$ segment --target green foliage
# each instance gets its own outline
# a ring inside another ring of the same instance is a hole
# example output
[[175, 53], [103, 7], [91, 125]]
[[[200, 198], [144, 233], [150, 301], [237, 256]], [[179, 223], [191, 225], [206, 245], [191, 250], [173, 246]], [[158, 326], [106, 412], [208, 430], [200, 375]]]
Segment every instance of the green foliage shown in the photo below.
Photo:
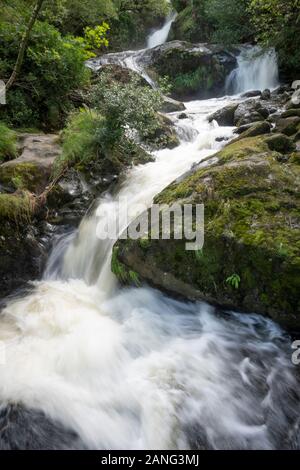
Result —
[[114, 4], [117, 12], [116, 16], [112, 18], [107, 18], [111, 26], [110, 44], [113, 49], [122, 50], [134, 47], [141, 47], [145, 45], [145, 38], [150, 30], [159, 26], [164, 20], [170, 9], [169, 3], [165, 0], [143, 0], [139, 1], [133, 0], [114, 0]]
[[194, 71], [183, 74], [178, 74], [174, 80], [173, 78], [173, 91], [180, 95], [184, 95], [187, 93], [194, 93], [202, 89], [205, 91], [209, 91], [213, 87], [214, 83], [213, 77], [205, 67], [199, 67]]
[[234, 274], [232, 275], [226, 279], [226, 283], [228, 284], [235, 289], [238, 289], [240, 284], [241, 280], [240, 276], [238, 274]]
[[29, 222], [34, 212], [35, 208], [35, 201], [32, 195], [27, 191], [22, 191], [12, 194], [0, 194], [0, 218], [5, 219], [19, 223], [23, 221]]
[[78, 164], [92, 160], [97, 154], [99, 146], [99, 143], [97, 139], [97, 133], [105, 121], [105, 120], [94, 112], [83, 108], [82, 110], [72, 113], [69, 118], [67, 125], [62, 134], [63, 150], [61, 156], [56, 159], [54, 167], [54, 176], [58, 176], [66, 168]]
[[85, 0], [48, 0], [44, 9], [44, 20], [50, 22], [64, 34], [78, 35], [83, 36], [86, 27], [95, 28], [104, 21], [109, 23], [111, 28], [109, 39], [112, 48], [117, 49], [124, 49], [139, 45], [143, 45], [148, 31], [152, 28], [157, 26], [166, 16], [170, 7], [166, 0]]
[[16, 133], [8, 128], [4, 123], [0, 122], [0, 162], [1, 162], [15, 158], [17, 154], [16, 137]]
[[102, 73], [93, 95], [93, 101], [98, 112], [106, 118], [106, 127], [101, 127], [101, 136], [98, 134], [105, 147], [111, 147], [122, 140], [125, 135], [132, 137], [136, 131], [141, 138], [146, 138], [154, 133], [157, 128], [157, 112], [161, 107], [163, 100], [161, 93], [148, 87], [141, 85], [139, 77], [133, 77], [129, 83], [123, 84], [114, 81], [110, 82], [109, 77]]
[[211, 37], [211, 41], [228, 44], [244, 42], [252, 38], [253, 36], [253, 28], [251, 24], [251, 19], [250, 14], [247, 9], [249, 4], [249, 0], [210, 0], [206, 2], [205, 9], [205, 13], [207, 17], [207, 21], [213, 26], [213, 31]]
[[257, 37], [260, 42], [267, 46], [275, 46], [279, 54], [279, 59], [282, 66], [286, 71], [295, 74], [296, 71], [300, 72], [300, 0], [251, 0], [249, 11], [252, 15], [253, 24], [257, 32]]
[[[30, 124], [36, 126], [42, 124], [55, 128], [60, 127], [64, 114], [71, 108], [69, 96], [72, 91], [88, 82], [89, 73], [84, 64], [86, 54], [84, 45], [74, 37], [64, 37], [52, 26], [46, 23], [38, 21], [32, 32], [21, 73], [15, 85], [8, 93], [6, 107], [1, 107], [1, 113], [15, 126], [22, 126]], [[18, 24], [8, 23], [0, 23], [0, 73], [3, 78], [8, 78], [13, 68], [17, 56], [19, 43], [23, 29]]]
[[[108, 47], [109, 43], [107, 37], [107, 32], [109, 31], [110, 27], [107, 22], [102, 22], [102, 24], [97, 26], [93, 28], [90, 27], [86, 27], [84, 31], [84, 40], [86, 45], [86, 49], [90, 51], [91, 50], [99, 50], [103, 47]], [[95, 53], [94, 56], [96, 56]]]

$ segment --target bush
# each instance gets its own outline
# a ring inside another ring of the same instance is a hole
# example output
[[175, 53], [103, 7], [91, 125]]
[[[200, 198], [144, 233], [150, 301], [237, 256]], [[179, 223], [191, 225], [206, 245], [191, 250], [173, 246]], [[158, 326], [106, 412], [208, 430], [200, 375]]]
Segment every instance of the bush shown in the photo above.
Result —
[[4, 162], [3, 161], [15, 158], [17, 154], [16, 137], [16, 133], [8, 128], [5, 124], [0, 122], [0, 163]]
[[150, 87], [141, 85], [140, 77], [133, 77], [129, 83], [121, 84], [115, 81], [109, 81], [109, 75], [103, 73], [94, 91], [92, 99], [95, 106], [99, 113], [106, 117], [106, 124], [101, 130], [101, 135], [99, 139], [105, 147], [111, 147], [120, 142], [125, 135], [132, 138], [136, 132], [140, 138], [143, 139], [154, 133], [158, 126], [157, 113], [163, 103], [163, 99], [160, 91], [154, 90]]
[[[86, 57], [85, 45], [80, 41], [70, 36], [65, 38], [52, 26], [46, 23], [38, 21], [33, 29], [20, 74], [14, 86], [8, 93], [6, 107], [1, 107], [1, 114], [6, 117], [9, 122], [15, 126], [25, 126], [30, 119], [31, 126], [45, 126], [58, 129], [62, 124], [65, 115], [71, 108], [70, 93], [77, 88], [88, 83], [89, 72], [83, 64]], [[22, 31], [17, 24], [9, 23], [0, 23], [0, 77], [9, 77], [15, 63]]]
[[208, 22], [213, 25], [214, 32], [213, 30], [211, 37], [211, 41], [226, 44], [238, 43], [245, 42], [253, 38], [253, 28], [251, 24], [251, 17], [249, 11], [248, 13], [249, 0], [211, 0], [206, 3], [205, 8]]
[[98, 152], [100, 146], [97, 137], [97, 130], [103, 126], [105, 120], [95, 112], [85, 109], [72, 113], [69, 117], [67, 125], [62, 134], [62, 139], [63, 145], [62, 150], [62, 154], [56, 161], [54, 167], [54, 175], [56, 176], [62, 172], [66, 168], [83, 162], [86, 163], [93, 159]]
[[250, 7], [250, 11], [252, 15], [252, 21], [257, 33], [257, 39], [263, 44], [268, 47], [270, 46], [275, 47], [278, 52], [280, 64], [282, 68], [293, 76], [300, 72], [300, 0], [251, 0]]

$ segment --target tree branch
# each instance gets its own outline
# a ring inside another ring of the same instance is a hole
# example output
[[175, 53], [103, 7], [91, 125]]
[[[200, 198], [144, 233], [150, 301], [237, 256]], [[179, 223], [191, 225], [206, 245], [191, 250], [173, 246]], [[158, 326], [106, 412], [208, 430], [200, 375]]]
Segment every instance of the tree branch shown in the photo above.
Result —
[[16, 78], [20, 71], [23, 62], [24, 56], [27, 46], [29, 40], [30, 34], [43, 4], [44, 0], [38, 0], [34, 9], [31, 17], [25, 32], [22, 38], [20, 45], [17, 59], [12, 73], [6, 85], [6, 92], [12, 86], [16, 79]]

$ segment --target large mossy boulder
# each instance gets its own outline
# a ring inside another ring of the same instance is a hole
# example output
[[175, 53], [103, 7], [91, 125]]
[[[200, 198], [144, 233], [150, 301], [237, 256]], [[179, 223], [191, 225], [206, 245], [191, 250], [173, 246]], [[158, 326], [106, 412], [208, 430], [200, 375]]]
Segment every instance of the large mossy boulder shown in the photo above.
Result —
[[205, 44], [193, 44], [186, 42], [176, 41], [172, 41], [147, 52], [144, 59], [147, 65], [148, 72], [154, 79], [158, 80], [167, 76], [172, 87], [172, 97], [176, 99], [182, 99], [194, 97], [205, 97], [221, 95], [227, 75], [236, 67], [236, 58], [233, 51], [217, 46]]
[[286, 327], [296, 328], [300, 327], [300, 168], [296, 153], [290, 153], [288, 148], [282, 153], [270, 150], [268, 137], [261, 136], [244, 139], [231, 143], [213, 157], [209, 157], [195, 172], [172, 184], [156, 197], [155, 202], [161, 204], [205, 204], [205, 239], [203, 249], [198, 251], [185, 251], [186, 240], [150, 240], [144, 236], [139, 240], [120, 240], [115, 244], [112, 268], [122, 282], [133, 280], [145, 281], [177, 296], [182, 296], [192, 300], [205, 300], [231, 309], [268, 315]]

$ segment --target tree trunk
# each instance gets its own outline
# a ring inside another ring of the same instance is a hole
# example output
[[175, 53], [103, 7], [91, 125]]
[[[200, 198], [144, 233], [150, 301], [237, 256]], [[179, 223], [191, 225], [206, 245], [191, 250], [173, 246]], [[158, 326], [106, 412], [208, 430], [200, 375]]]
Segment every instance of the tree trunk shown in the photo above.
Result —
[[16, 79], [16, 78], [20, 71], [23, 62], [24, 56], [27, 46], [29, 40], [30, 34], [43, 4], [44, 0], [37, 0], [37, 2], [25, 32], [22, 38], [20, 45], [17, 59], [12, 73], [9, 79], [6, 84], [6, 92], [12, 86]]

